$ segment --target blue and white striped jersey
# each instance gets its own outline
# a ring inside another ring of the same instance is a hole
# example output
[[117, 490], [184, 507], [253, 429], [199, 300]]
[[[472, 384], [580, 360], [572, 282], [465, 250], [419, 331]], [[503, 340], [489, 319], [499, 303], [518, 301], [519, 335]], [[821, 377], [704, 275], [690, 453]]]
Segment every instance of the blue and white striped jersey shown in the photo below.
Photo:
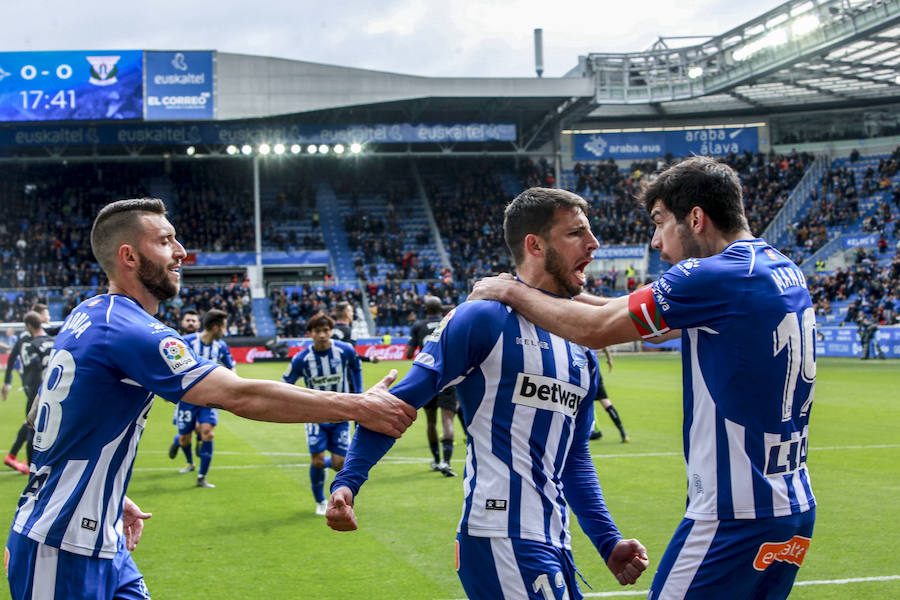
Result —
[[362, 393], [362, 375], [359, 357], [354, 348], [347, 343], [332, 339], [330, 349], [323, 352], [315, 351], [312, 345], [295, 355], [282, 378], [285, 382], [293, 384], [302, 376], [307, 388], [346, 393]]
[[199, 333], [193, 333], [184, 336], [184, 340], [191, 348], [198, 357], [208, 360], [232, 370], [235, 366], [235, 362], [231, 354], [228, 346], [224, 339], [215, 340], [210, 344], [204, 344]]
[[136, 301], [124, 295], [106, 294], [87, 299], [69, 315], [56, 338], [54, 349], [41, 386], [34, 438], [34, 454], [29, 481], [20, 499], [12, 529], [35, 541], [76, 554], [104, 558], [115, 557], [121, 529], [122, 504], [138, 446], [155, 393], [175, 402], [216, 366], [194, 355], [179, 334], [149, 315]]
[[661, 316], [659, 329], [681, 328], [684, 390], [683, 440], [688, 482], [687, 518], [698, 520], [750, 519], [776, 517], [804, 512], [815, 506], [807, 465], [809, 415], [815, 389], [815, 316], [803, 273], [794, 263], [760, 239], [732, 243], [720, 254], [700, 259], [690, 258], [675, 265], [644, 292], [647, 307]]
[[[466, 302], [447, 315], [422, 348], [408, 376], [390, 392], [420, 408], [440, 389], [455, 384], [468, 430], [467, 457], [463, 481], [464, 500], [458, 532], [475, 537], [505, 537], [531, 540], [570, 549], [570, 518], [566, 503], [571, 505], [583, 530], [605, 558], [621, 537], [605, 507], [595, 469], [589, 453], [588, 438], [592, 425], [598, 370], [595, 353], [541, 329], [497, 301]], [[389, 447], [392, 439], [361, 428], [354, 439], [343, 470], [336, 476], [331, 490], [346, 484], [355, 494], [371, 466]]]

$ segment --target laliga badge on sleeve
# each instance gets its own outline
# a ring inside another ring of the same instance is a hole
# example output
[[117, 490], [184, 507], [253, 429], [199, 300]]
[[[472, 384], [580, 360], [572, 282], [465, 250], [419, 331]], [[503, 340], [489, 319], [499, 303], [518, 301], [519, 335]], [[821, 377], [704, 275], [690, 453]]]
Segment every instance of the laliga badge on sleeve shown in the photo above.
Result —
[[173, 336], [169, 336], [162, 339], [159, 344], [159, 351], [162, 357], [174, 375], [187, 371], [198, 363], [182, 340]]

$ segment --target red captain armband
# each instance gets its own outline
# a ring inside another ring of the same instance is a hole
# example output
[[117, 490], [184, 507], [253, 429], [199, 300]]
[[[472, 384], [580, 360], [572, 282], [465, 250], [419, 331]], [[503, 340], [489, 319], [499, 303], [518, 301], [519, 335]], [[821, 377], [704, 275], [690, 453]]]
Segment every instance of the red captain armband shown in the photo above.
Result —
[[644, 339], [649, 339], [668, 333], [670, 329], [657, 306], [653, 296], [652, 285], [648, 285], [628, 295], [628, 301], [629, 315], [640, 336]]

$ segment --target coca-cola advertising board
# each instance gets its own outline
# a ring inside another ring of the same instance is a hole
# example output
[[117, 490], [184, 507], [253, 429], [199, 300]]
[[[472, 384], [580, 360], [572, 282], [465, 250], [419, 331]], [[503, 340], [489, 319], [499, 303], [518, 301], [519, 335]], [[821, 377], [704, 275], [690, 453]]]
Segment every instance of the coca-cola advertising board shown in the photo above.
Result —
[[[389, 345], [357, 345], [356, 349], [359, 354], [371, 358], [376, 356], [381, 360], [405, 360], [406, 344], [391, 344]], [[274, 359], [274, 353], [264, 346], [242, 347], [238, 346], [229, 346], [232, 356], [237, 363], [252, 363], [259, 359]], [[288, 359], [308, 347], [304, 346], [292, 346], [288, 348]]]

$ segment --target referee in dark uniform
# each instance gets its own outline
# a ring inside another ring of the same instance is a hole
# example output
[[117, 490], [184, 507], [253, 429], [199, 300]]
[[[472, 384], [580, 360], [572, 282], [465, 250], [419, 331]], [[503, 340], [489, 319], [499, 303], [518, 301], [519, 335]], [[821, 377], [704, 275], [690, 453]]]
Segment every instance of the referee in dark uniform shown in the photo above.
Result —
[[[441, 391], [424, 406], [427, 420], [427, 435], [430, 449], [433, 456], [431, 468], [449, 477], [457, 476], [450, 466], [453, 449], [454, 436], [453, 421], [459, 406], [455, 387], [449, 386]], [[425, 318], [418, 320], [413, 324], [406, 350], [406, 359], [412, 359], [416, 350], [424, 344], [427, 338], [439, 325], [443, 317], [443, 307], [440, 299], [434, 296], [424, 296]], [[441, 411], [443, 437], [438, 445], [436, 418], [438, 407]], [[441, 461], [441, 450], [444, 454]]]
[[[348, 302], [343, 301], [336, 304], [334, 312], [334, 325], [332, 338], [349, 344], [355, 348], [356, 342], [352, 337], [352, 333], [351, 326], [353, 318], [353, 306]], [[360, 361], [376, 363], [380, 362], [380, 358], [376, 356], [369, 357], [364, 355], [359, 356]]]
[[[22, 382], [26, 397], [25, 413], [28, 414], [40, 389], [44, 371], [53, 348], [54, 339], [46, 333], [43, 327], [43, 319], [41, 314], [33, 310], [25, 314], [24, 321], [27, 334], [21, 337], [21, 345], [16, 345], [20, 350], [19, 357], [22, 363]], [[4, 459], [4, 464], [25, 474], [29, 473], [32, 454], [32, 442], [34, 431], [31, 425], [26, 420], [21, 426], [16, 438], [9, 452]], [[27, 462], [19, 462], [16, 457], [23, 444], [26, 444]], [[9, 385], [4, 385], [0, 393], [4, 402], [7, 398]]]

